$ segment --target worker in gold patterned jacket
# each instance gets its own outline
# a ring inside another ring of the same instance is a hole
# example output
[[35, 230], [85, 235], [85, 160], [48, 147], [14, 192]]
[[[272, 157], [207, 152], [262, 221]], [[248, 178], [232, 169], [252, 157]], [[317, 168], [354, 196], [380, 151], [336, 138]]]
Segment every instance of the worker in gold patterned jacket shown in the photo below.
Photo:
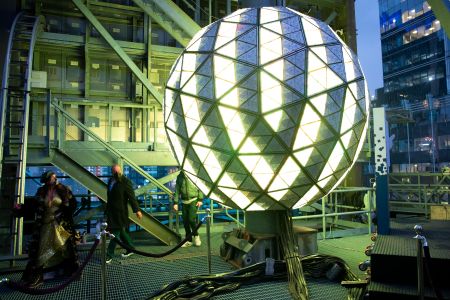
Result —
[[36, 197], [31, 201], [25, 205], [16, 205], [14, 209], [16, 216], [21, 217], [30, 212], [36, 214], [36, 219], [34, 226], [32, 237], [28, 245], [28, 250], [29, 260], [22, 276], [22, 282], [29, 287], [35, 287], [43, 283], [43, 270], [55, 267], [61, 267], [68, 276], [74, 273], [79, 268], [78, 256], [76, 252], [76, 244], [75, 231], [73, 227], [73, 214], [76, 208], [76, 201], [69, 187], [57, 182], [56, 174], [50, 170], [42, 174], [41, 179], [42, 186], [37, 190]]

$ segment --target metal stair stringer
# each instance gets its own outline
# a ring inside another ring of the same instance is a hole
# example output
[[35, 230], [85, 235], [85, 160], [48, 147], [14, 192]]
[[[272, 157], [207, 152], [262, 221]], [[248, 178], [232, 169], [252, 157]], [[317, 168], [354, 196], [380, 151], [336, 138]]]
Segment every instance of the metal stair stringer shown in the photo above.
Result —
[[[101, 180], [76, 162], [60, 150], [52, 148], [51, 159], [52, 164], [68, 175], [73, 179], [94, 193], [101, 200], [106, 203], [107, 195], [107, 185]], [[160, 241], [167, 245], [175, 245], [181, 240], [180, 235], [175, 232], [160, 222], [155, 218], [143, 210], [142, 213], [143, 217], [140, 221], [132, 211], [129, 204], [128, 211], [128, 218], [133, 222], [141, 227]]]
[[145, 12], [167, 32], [182, 45], [186, 47], [195, 34], [202, 28], [194, 21], [179, 7], [173, 2], [169, 0], [133, 0], [133, 2]]

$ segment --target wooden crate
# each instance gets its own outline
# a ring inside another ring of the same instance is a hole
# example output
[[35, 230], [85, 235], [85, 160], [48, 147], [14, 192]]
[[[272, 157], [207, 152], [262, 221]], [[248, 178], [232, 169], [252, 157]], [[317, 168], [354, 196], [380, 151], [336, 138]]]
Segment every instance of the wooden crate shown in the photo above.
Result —
[[441, 204], [443, 205], [432, 205], [430, 206], [431, 216], [431, 220], [450, 220], [450, 205], [446, 204]]

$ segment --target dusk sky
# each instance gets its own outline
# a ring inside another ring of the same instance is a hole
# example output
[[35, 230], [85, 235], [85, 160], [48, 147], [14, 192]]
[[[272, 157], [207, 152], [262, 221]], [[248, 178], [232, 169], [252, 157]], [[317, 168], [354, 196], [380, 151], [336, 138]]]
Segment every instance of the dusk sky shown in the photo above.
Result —
[[368, 83], [370, 95], [374, 95], [376, 89], [383, 86], [382, 70], [381, 47], [379, 25], [378, 0], [356, 0], [355, 3], [357, 32], [357, 40], [358, 56]]

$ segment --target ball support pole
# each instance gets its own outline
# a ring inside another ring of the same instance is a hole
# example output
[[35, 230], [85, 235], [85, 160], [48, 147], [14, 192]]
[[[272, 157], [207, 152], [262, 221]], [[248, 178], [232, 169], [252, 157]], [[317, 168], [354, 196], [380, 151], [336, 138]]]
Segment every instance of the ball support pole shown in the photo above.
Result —
[[209, 274], [212, 274], [211, 259], [211, 234], [210, 230], [211, 222], [211, 211], [208, 207], [206, 210], [207, 215], [206, 218], [206, 223], [207, 245], [207, 256], [208, 270]]
[[107, 222], [103, 222], [101, 225], [101, 233], [100, 231], [101, 239], [101, 298], [102, 300], [106, 300], [107, 298], [107, 293], [106, 274], [106, 242], [107, 238], [106, 237], [108, 233], [106, 230], [107, 226]]

